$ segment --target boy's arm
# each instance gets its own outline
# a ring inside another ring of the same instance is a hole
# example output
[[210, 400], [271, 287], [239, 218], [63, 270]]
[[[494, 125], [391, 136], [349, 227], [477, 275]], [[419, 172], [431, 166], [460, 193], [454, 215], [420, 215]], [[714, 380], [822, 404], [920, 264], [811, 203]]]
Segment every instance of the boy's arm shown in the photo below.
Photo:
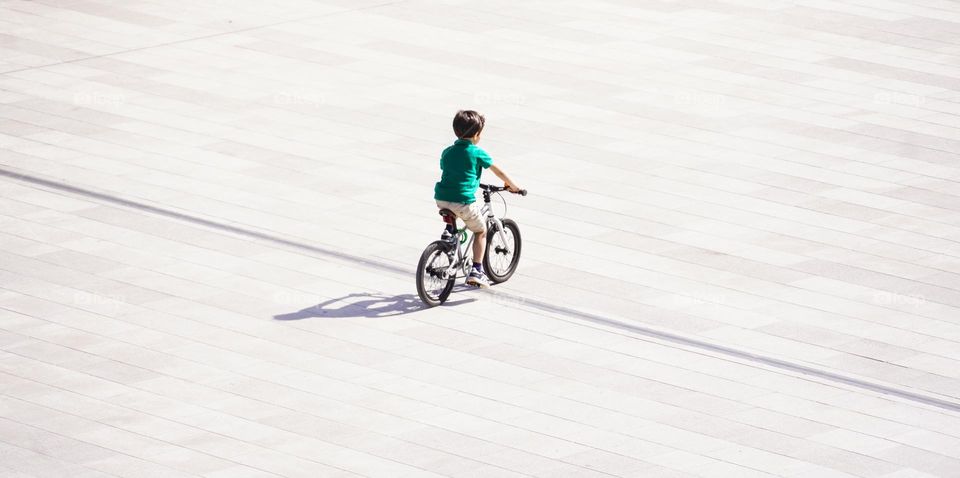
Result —
[[522, 189], [501, 169], [497, 166], [492, 164], [489, 167], [490, 171], [492, 172], [499, 178], [504, 182], [505, 187], [507, 187], [509, 191], [516, 193]]

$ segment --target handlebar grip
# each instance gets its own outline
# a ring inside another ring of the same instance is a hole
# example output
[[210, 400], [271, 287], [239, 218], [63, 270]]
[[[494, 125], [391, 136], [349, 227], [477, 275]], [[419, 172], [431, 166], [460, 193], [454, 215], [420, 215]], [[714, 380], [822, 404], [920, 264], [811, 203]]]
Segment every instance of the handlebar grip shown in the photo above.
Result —
[[523, 189], [519, 191], [519, 194], [522, 196], [526, 196], [527, 194], [527, 190], [525, 189]]

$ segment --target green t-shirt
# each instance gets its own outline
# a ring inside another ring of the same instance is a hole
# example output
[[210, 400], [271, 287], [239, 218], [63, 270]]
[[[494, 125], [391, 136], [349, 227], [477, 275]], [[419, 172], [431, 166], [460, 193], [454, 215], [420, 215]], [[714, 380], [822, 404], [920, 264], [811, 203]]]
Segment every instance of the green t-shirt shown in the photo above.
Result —
[[475, 194], [479, 184], [482, 170], [492, 165], [492, 158], [482, 149], [466, 139], [459, 139], [452, 145], [444, 150], [441, 156], [440, 164], [442, 172], [441, 180], [436, 183], [434, 199], [466, 204], [474, 203], [476, 199]]

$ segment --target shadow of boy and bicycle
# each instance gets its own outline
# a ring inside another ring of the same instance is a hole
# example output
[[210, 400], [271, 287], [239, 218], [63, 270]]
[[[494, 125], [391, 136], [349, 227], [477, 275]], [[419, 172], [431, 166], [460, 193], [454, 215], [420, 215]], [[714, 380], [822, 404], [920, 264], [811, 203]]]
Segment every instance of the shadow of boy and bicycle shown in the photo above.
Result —
[[[341, 297], [330, 299], [298, 311], [273, 316], [275, 320], [289, 321], [316, 318], [383, 318], [403, 315], [429, 309], [416, 294], [404, 294], [391, 296], [386, 294], [368, 293], [352, 293]], [[476, 301], [475, 297], [446, 302], [444, 306], [454, 306]], [[466, 290], [466, 286], [457, 286]]]

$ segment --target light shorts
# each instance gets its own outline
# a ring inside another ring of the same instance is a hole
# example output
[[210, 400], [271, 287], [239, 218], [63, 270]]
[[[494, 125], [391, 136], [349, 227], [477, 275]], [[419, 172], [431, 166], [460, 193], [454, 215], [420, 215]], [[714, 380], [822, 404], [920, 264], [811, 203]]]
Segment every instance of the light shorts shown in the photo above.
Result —
[[448, 201], [436, 200], [438, 207], [442, 209], [450, 209], [459, 219], [463, 220], [469, 230], [475, 233], [482, 233], [486, 231], [486, 226], [485, 221], [482, 215], [480, 206], [476, 202], [469, 204], [457, 203]]

